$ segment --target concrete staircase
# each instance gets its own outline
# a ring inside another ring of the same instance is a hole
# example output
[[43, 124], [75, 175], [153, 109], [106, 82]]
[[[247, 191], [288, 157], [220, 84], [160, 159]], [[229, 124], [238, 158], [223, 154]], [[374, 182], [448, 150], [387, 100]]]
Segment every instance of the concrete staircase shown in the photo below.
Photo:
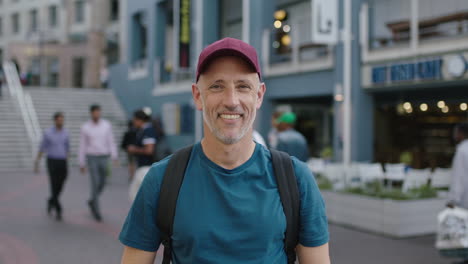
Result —
[[10, 97], [6, 91], [6, 87], [3, 87], [2, 92], [2, 96], [0, 99], [0, 170], [32, 169], [32, 149], [22, 117], [17, 104], [14, 98]]
[[[53, 125], [53, 114], [58, 111], [63, 112], [65, 117], [65, 126], [69, 131], [71, 139], [71, 155], [70, 164], [77, 167], [77, 155], [79, 143], [79, 136], [81, 125], [89, 119], [89, 106], [92, 104], [100, 104], [102, 112], [102, 117], [108, 120], [112, 123], [115, 139], [118, 149], [120, 144], [123, 134], [127, 127], [126, 122], [127, 119], [120, 105], [111, 90], [82, 89], [62, 88], [39, 88], [35, 87], [25, 89], [31, 96], [38, 117], [41, 130], [45, 130]], [[121, 161], [126, 161], [126, 154], [119, 150], [119, 156]]]

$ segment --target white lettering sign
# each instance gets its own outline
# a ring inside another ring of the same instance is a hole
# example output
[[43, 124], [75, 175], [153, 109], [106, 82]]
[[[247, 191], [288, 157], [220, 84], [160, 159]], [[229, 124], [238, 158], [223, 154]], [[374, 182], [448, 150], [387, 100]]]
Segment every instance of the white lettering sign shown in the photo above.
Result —
[[312, 32], [312, 40], [314, 43], [327, 44], [336, 44], [338, 40], [338, 11], [337, 0], [312, 0], [312, 22], [311, 26]]

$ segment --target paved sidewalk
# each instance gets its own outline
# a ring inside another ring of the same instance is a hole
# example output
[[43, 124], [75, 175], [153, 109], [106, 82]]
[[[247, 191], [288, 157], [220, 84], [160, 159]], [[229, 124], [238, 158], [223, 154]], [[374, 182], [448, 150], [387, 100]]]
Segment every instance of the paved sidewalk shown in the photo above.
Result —
[[[101, 206], [103, 218], [103, 223], [96, 223], [91, 217], [86, 202], [89, 196], [88, 177], [80, 174], [77, 169], [72, 168], [66, 183], [62, 197], [62, 203], [64, 208], [63, 222], [57, 222], [46, 214], [46, 201], [48, 194], [48, 184], [47, 177], [44, 170], [38, 176], [28, 171], [0, 172], [0, 264], [66, 264], [120, 263], [120, 259], [122, 248], [121, 244], [117, 241], [117, 237], [130, 205], [128, 198], [128, 186], [125, 168], [116, 169], [101, 197]], [[331, 253], [332, 263], [373, 264], [433, 264], [447, 264], [452, 262], [439, 256], [433, 246], [435, 237], [429, 236], [407, 239], [393, 239], [336, 226], [331, 224]]]

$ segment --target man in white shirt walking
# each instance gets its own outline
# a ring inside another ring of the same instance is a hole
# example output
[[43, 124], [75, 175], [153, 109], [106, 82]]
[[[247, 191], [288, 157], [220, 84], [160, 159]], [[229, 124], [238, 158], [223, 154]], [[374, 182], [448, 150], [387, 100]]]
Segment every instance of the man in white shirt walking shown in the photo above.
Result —
[[455, 205], [468, 209], [468, 124], [459, 124], [455, 126], [454, 133], [454, 138], [457, 144], [455, 155], [453, 159], [452, 170], [452, 176], [449, 196], [450, 200], [448, 204], [449, 207], [453, 207]]
[[117, 148], [114, 139], [110, 122], [101, 118], [101, 109], [99, 105], [90, 105], [90, 111], [91, 119], [82, 125], [80, 134], [79, 155], [80, 172], [85, 175], [87, 169], [89, 170], [91, 191], [90, 194], [90, 199], [88, 202], [91, 212], [96, 221], [101, 221], [101, 217], [98, 199], [106, 183], [106, 178], [110, 157], [115, 161], [117, 161]]

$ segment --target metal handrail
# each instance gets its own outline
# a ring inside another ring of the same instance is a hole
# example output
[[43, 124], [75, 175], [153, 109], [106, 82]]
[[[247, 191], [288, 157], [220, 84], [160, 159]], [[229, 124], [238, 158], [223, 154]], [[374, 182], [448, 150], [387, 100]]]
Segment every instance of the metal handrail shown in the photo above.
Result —
[[15, 64], [9, 61], [3, 62], [3, 69], [5, 73], [8, 88], [11, 97], [15, 98], [23, 120], [29, 140], [31, 144], [32, 153], [32, 158], [34, 159], [37, 151], [41, 135], [41, 131], [39, 123], [36, 112], [29, 93], [25, 92], [21, 84], [17, 70]]

